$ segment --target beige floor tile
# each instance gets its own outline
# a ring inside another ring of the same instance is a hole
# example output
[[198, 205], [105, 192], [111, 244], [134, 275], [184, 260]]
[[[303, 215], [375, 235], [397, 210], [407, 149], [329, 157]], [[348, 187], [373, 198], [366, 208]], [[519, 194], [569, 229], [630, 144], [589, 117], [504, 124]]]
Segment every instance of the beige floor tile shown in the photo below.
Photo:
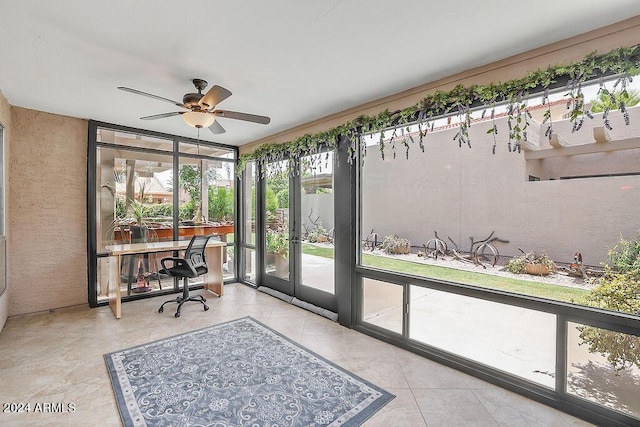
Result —
[[579, 420], [409, 352], [344, 327], [339, 324], [240, 284], [226, 285], [222, 299], [201, 290], [211, 309], [205, 312], [197, 302], [184, 307], [180, 318], [174, 318], [175, 304], [168, 304], [162, 314], [157, 311], [162, 302], [172, 298], [167, 296], [124, 303], [122, 319], [115, 319], [109, 308], [72, 307], [34, 315], [10, 318], [0, 334], [0, 402], [61, 403], [75, 405], [75, 413], [42, 413], [0, 414], [0, 426], [119, 426], [120, 419], [103, 358], [103, 354], [247, 316], [251, 316], [300, 344], [392, 393], [398, 396], [366, 422], [366, 426], [391, 426], [522, 425], [588, 425]]

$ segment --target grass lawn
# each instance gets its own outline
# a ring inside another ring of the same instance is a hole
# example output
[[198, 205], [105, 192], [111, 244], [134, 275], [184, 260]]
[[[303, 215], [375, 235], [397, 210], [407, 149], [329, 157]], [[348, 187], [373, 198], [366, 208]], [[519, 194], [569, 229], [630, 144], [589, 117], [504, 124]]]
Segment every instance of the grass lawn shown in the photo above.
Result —
[[[369, 254], [363, 254], [363, 265], [387, 270], [454, 282], [495, 289], [567, 302], [580, 302], [587, 291], [575, 288], [500, 276], [445, 267], [436, 266]], [[303, 253], [329, 258], [334, 258], [334, 252], [332, 248], [315, 246], [310, 244], [303, 244]]]

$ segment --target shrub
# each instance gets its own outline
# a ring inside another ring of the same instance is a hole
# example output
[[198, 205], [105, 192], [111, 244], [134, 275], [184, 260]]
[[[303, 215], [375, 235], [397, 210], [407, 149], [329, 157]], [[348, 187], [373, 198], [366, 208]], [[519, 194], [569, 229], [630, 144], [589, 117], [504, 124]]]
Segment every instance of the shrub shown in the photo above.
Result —
[[507, 271], [516, 274], [521, 274], [526, 273], [526, 268], [527, 264], [546, 266], [550, 272], [556, 271], [557, 267], [553, 261], [546, 255], [544, 251], [540, 253], [533, 252], [525, 253], [518, 257], [512, 258], [505, 267]]
[[629, 273], [637, 276], [640, 275], [640, 235], [639, 238], [635, 240], [626, 240], [623, 238], [619, 241], [617, 245], [608, 250], [608, 266], [619, 273]]
[[172, 217], [173, 205], [170, 203], [162, 203], [160, 204], [152, 204], [146, 205], [146, 212], [148, 216], [153, 218], [162, 217]]
[[179, 206], [179, 218], [184, 220], [188, 219], [192, 219], [194, 217], [195, 209], [194, 202], [193, 200], [189, 200]]
[[382, 244], [382, 248], [385, 253], [392, 254], [408, 254], [410, 250], [410, 244], [409, 240], [401, 238], [396, 234], [390, 236], [386, 236]]
[[[638, 275], [634, 273], [614, 273], [609, 271], [602, 277], [591, 282], [597, 285], [585, 297], [585, 304], [595, 307], [640, 315], [640, 281]], [[640, 368], [640, 337], [590, 326], [581, 326], [577, 328], [584, 345], [588, 345], [590, 352], [600, 354], [605, 357], [617, 373], [634, 365]]]
[[320, 224], [316, 224], [313, 228], [306, 233], [305, 238], [308, 242], [314, 243], [319, 242], [326, 242], [328, 233], [326, 229]]
[[288, 258], [289, 244], [288, 234], [280, 230], [276, 230], [268, 229], [266, 233], [266, 252], [269, 253], [278, 254]]

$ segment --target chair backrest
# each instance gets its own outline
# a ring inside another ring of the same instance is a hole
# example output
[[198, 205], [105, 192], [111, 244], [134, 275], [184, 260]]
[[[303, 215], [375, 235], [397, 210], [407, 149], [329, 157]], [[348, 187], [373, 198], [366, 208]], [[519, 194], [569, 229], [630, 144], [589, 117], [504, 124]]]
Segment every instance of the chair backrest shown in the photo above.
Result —
[[205, 254], [205, 248], [211, 236], [196, 235], [192, 237], [192, 238], [185, 252], [184, 258], [190, 262], [194, 269], [199, 270], [197, 269], [201, 268], [207, 269]]

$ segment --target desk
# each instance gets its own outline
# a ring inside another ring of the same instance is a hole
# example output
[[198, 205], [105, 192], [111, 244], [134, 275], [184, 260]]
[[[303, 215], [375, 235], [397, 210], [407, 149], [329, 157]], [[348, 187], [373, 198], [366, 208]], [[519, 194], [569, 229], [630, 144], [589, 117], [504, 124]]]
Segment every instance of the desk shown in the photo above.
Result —
[[[234, 224], [218, 225], [202, 224], [204, 225], [192, 226], [179, 226], [179, 237], [189, 238], [195, 235], [216, 235], [221, 236], [222, 241], [226, 242], [227, 238], [227, 234], [232, 234], [234, 231]], [[152, 226], [148, 228], [150, 234], [157, 236], [159, 240], [173, 239], [173, 228], [169, 226]], [[130, 241], [129, 229], [125, 226], [115, 229], [115, 235], [114, 237], [116, 241]]]
[[[186, 249], [190, 240], [182, 240], [180, 241], [173, 241], [109, 245], [104, 248], [110, 257], [115, 257], [116, 261], [110, 270], [110, 277], [108, 290], [109, 298], [109, 304], [116, 318], [121, 318], [121, 280], [120, 276], [122, 257], [128, 255], [132, 255], [173, 251], [182, 251]], [[205, 251], [205, 255], [208, 267], [208, 273], [202, 276], [204, 279], [204, 288], [220, 296], [223, 295], [222, 250], [225, 245], [223, 242], [209, 240]]]

